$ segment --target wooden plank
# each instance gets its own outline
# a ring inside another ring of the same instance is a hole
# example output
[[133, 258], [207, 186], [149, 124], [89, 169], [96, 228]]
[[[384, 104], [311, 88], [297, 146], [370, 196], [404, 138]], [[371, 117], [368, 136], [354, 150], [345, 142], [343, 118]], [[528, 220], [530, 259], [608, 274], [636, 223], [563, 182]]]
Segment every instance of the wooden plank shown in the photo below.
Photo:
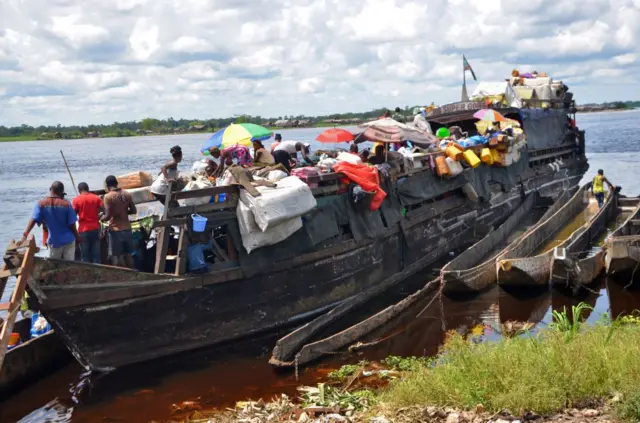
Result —
[[[208, 222], [223, 222], [228, 220], [232, 220], [237, 218], [235, 212], [227, 211], [219, 211], [207, 215]], [[180, 218], [172, 218], [165, 220], [160, 220], [153, 223], [153, 228], [157, 228], [173, 226], [180, 226], [188, 223], [188, 217], [182, 217]]]
[[10, 301], [7, 319], [4, 323], [0, 332], [0, 368], [1, 368], [5, 358], [10, 335], [12, 333], [16, 318], [25, 290], [29, 275], [34, 265], [34, 256], [37, 249], [34, 236], [32, 234], [28, 239], [29, 245], [22, 261], [21, 267], [23, 271], [18, 278]]
[[0, 279], [9, 278], [7, 277], [15, 276], [19, 276], [22, 270], [21, 268], [18, 268], [14, 269], [8, 269], [0, 271]]
[[330, 186], [326, 186], [314, 188], [311, 189], [311, 191], [314, 196], [325, 195], [329, 195], [337, 193], [339, 191], [340, 187], [339, 185], [334, 185]]
[[173, 193], [172, 196], [174, 200], [189, 199], [193, 198], [206, 197], [210, 197], [219, 194], [223, 193], [228, 194], [237, 194], [239, 191], [239, 187], [236, 185], [229, 185], [225, 186], [220, 186], [188, 191], [181, 191]]
[[184, 275], [186, 273], [187, 265], [187, 255], [189, 243], [188, 236], [188, 229], [185, 224], [181, 229], [180, 232], [178, 250], [178, 254], [175, 271], [176, 276]]
[[166, 220], [167, 217], [175, 217], [188, 216], [192, 214], [197, 214], [217, 211], [226, 209], [235, 208], [238, 200], [237, 197], [232, 197], [227, 199], [224, 203], [211, 203], [193, 206], [189, 206], [177, 207], [169, 211], [169, 214], [161, 220]]
[[[170, 240], [170, 233], [169, 228], [159, 228], [157, 231], [157, 244], [156, 259], [154, 271], [155, 274], [165, 273], [166, 265], [166, 257]], [[167, 195], [166, 203], [164, 209], [162, 220], [166, 221], [169, 215], [172, 195]], [[170, 184], [169, 188], [171, 193], [177, 184], [175, 182]]]
[[41, 301], [41, 309], [48, 311], [78, 307], [97, 306], [99, 304], [132, 299], [152, 295], [156, 295], [171, 292], [177, 292], [202, 287], [203, 283], [203, 277], [199, 276], [174, 280], [162, 280], [157, 283], [134, 286], [127, 286], [120, 288], [105, 290], [93, 289], [88, 292], [49, 298], [45, 299]]
[[531, 157], [529, 160], [530, 162], [542, 160], [560, 156], [571, 153], [575, 151], [574, 149], [566, 149], [568, 150], [564, 150], [557, 152], [553, 153], [545, 154], [535, 157]]

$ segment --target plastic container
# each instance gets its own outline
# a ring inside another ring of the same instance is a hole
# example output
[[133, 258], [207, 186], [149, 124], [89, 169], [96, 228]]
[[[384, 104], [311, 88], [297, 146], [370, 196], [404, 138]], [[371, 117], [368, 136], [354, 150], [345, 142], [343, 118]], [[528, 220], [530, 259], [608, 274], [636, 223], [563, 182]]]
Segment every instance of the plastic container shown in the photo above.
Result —
[[437, 175], [442, 177], [446, 176], [450, 176], [451, 173], [449, 168], [447, 164], [445, 156], [437, 156], [435, 159], [435, 166]]
[[42, 317], [41, 317], [40, 313], [33, 313], [31, 317], [31, 337], [34, 338], [44, 334], [51, 330], [50, 324]]
[[449, 157], [448, 156], [445, 160], [450, 172], [451, 176], [456, 176], [460, 175], [463, 171], [463, 168], [461, 164], [455, 160], [454, 160]]
[[494, 164], [498, 164], [498, 163], [500, 159], [500, 152], [494, 149], [490, 149], [491, 154], [492, 156], [492, 160]]
[[11, 347], [17, 346], [19, 344], [20, 340], [20, 334], [15, 332], [14, 332], [10, 334], [8, 345]]
[[475, 153], [471, 150], [466, 150], [463, 154], [463, 156], [465, 160], [470, 166], [470, 167], [474, 168], [478, 167], [481, 163], [481, 161]]
[[204, 232], [206, 227], [207, 219], [206, 217], [201, 216], [197, 214], [192, 214], [192, 228], [194, 232]]
[[483, 148], [481, 151], [481, 161], [486, 164], [488, 165], [492, 165], [494, 160], [490, 149], [488, 148]]
[[461, 149], [456, 145], [452, 143], [450, 143], [446, 148], [445, 152], [448, 158], [450, 158], [455, 161], [461, 160], [463, 157], [464, 151]]

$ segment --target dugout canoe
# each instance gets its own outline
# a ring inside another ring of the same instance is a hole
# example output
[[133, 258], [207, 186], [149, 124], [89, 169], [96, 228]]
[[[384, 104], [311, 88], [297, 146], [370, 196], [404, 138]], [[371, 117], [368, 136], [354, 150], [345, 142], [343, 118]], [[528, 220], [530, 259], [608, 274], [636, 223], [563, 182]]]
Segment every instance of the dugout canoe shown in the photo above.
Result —
[[[589, 206], [588, 194], [589, 184], [582, 187], [555, 213], [530, 231], [514, 246], [504, 253], [497, 257], [495, 265], [498, 283], [504, 286], [538, 286], [543, 287], [549, 284], [554, 247], [549, 248], [541, 253], [535, 254], [538, 250], [554, 239], [569, 224]], [[557, 247], [566, 247], [572, 238], [569, 234]]]
[[551, 270], [551, 281], [553, 285], [561, 285], [576, 291], [579, 287], [591, 284], [603, 270], [605, 266], [603, 249], [593, 254], [587, 255], [596, 240], [600, 238], [617, 215], [617, 195], [615, 191], [609, 191], [603, 206], [587, 223], [572, 234], [564, 245], [556, 247], [553, 252]]
[[[627, 220], [605, 240], [605, 266], [608, 275], [615, 280], [628, 284], [633, 283], [634, 279], [637, 279], [637, 270], [640, 265], [640, 203], [636, 203], [636, 207]], [[627, 199], [623, 204], [629, 205], [633, 200]]]
[[466, 250], [443, 267], [440, 274], [443, 284], [443, 293], [448, 294], [468, 293], [480, 291], [495, 283], [496, 279], [494, 260], [496, 256], [508, 251], [511, 245], [516, 245], [524, 234], [520, 236], [503, 248], [509, 237], [523, 228], [523, 224], [532, 212], [538, 197], [538, 193], [530, 193], [509, 218], [496, 229], [490, 232], [481, 240]]
[[23, 342], [7, 352], [2, 366], [0, 370], [0, 397], [5, 398], [36, 382], [42, 377], [58, 369], [73, 358], [64, 345], [52, 330], [38, 337], [31, 339], [31, 319], [17, 321], [12, 332], [18, 333]]

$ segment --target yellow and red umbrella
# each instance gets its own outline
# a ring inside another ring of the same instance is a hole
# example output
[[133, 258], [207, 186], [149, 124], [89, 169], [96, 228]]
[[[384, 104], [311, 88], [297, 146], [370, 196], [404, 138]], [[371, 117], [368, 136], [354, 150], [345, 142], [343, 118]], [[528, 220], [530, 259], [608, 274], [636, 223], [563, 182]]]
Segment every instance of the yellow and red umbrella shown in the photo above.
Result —
[[482, 121], [495, 122], [499, 122], [506, 121], [506, 119], [503, 115], [496, 111], [492, 109], [482, 109], [472, 115], [478, 119]]

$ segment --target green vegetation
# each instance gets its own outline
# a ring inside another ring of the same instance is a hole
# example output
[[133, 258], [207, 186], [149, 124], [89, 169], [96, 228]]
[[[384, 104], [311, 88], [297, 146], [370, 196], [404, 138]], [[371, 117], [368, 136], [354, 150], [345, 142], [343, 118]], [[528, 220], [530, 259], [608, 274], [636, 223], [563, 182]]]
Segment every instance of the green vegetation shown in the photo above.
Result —
[[341, 409], [352, 409], [358, 411], [365, 409], [374, 404], [376, 400], [374, 392], [367, 390], [360, 390], [348, 391], [321, 383], [314, 387], [308, 387], [300, 388], [302, 394], [301, 398], [303, 407], [338, 407]]
[[[107, 125], [66, 126], [56, 125], [35, 127], [24, 124], [20, 126], [12, 127], [0, 126], [0, 140], [18, 141], [23, 140], [63, 139], [74, 139], [92, 137], [123, 137], [143, 135], [174, 134], [198, 132], [211, 132], [227, 126], [232, 123], [253, 123], [276, 129], [283, 128], [274, 124], [279, 120], [289, 120], [287, 127], [303, 126], [308, 127], [329, 127], [337, 125], [345, 125], [359, 121], [377, 118], [384, 113], [386, 109], [375, 109], [365, 112], [339, 113], [320, 116], [290, 115], [274, 117], [267, 117], [246, 115], [238, 115], [233, 117], [205, 119], [178, 119], [170, 118], [166, 119], [146, 118], [139, 121], [117, 122]], [[402, 113], [409, 116], [413, 107], [405, 106]]]
[[419, 370], [420, 368], [427, 367], [433, 365], [434, 361], [431, 357], [406, 357], [390, 356], [383, 360], [383, 364], [387, 366], [391, 369], [401, 371], [408, 371]]
[[[457, 334], [451, 335], [441, 352], [436, 366], [423, 366], [407, 373], [405, 377], [380, 394], [379, 400], [387, 407], [396, 408], [415, 405], [433, 405], [471, 408], [481, 403], [489, 411], [509, 410], [515, 413], [523, 413], [531, 410], [541, 413], [556, 411], [568, 407], [574, 407], [618, 393], [625, 399], [620, 406], [620, 412], [627, 416], [639, 416], [640, 404], [640, 367], [637, 360], [640, 355], [640, 326], [637, 319], [621, 319], [614, 322], [604, 320], [585, 330], [579, 319], [572, 321], [566, 313], [554, 313], [554, 323], [536, 336], [530, 335], [514, 338], [505, 338], [495, 343], [473, 343]], [[573, 316], [580, 316], [587, 308], [584, 304], [572, 309]]]
[[351, 365], [344, 365], [337, 370], [333, 371], [328, 374], [329, 379], [342, 381], [352, 376], [357, 372], [365, 368], [369, 363], [364, 360], [357, 364]]

